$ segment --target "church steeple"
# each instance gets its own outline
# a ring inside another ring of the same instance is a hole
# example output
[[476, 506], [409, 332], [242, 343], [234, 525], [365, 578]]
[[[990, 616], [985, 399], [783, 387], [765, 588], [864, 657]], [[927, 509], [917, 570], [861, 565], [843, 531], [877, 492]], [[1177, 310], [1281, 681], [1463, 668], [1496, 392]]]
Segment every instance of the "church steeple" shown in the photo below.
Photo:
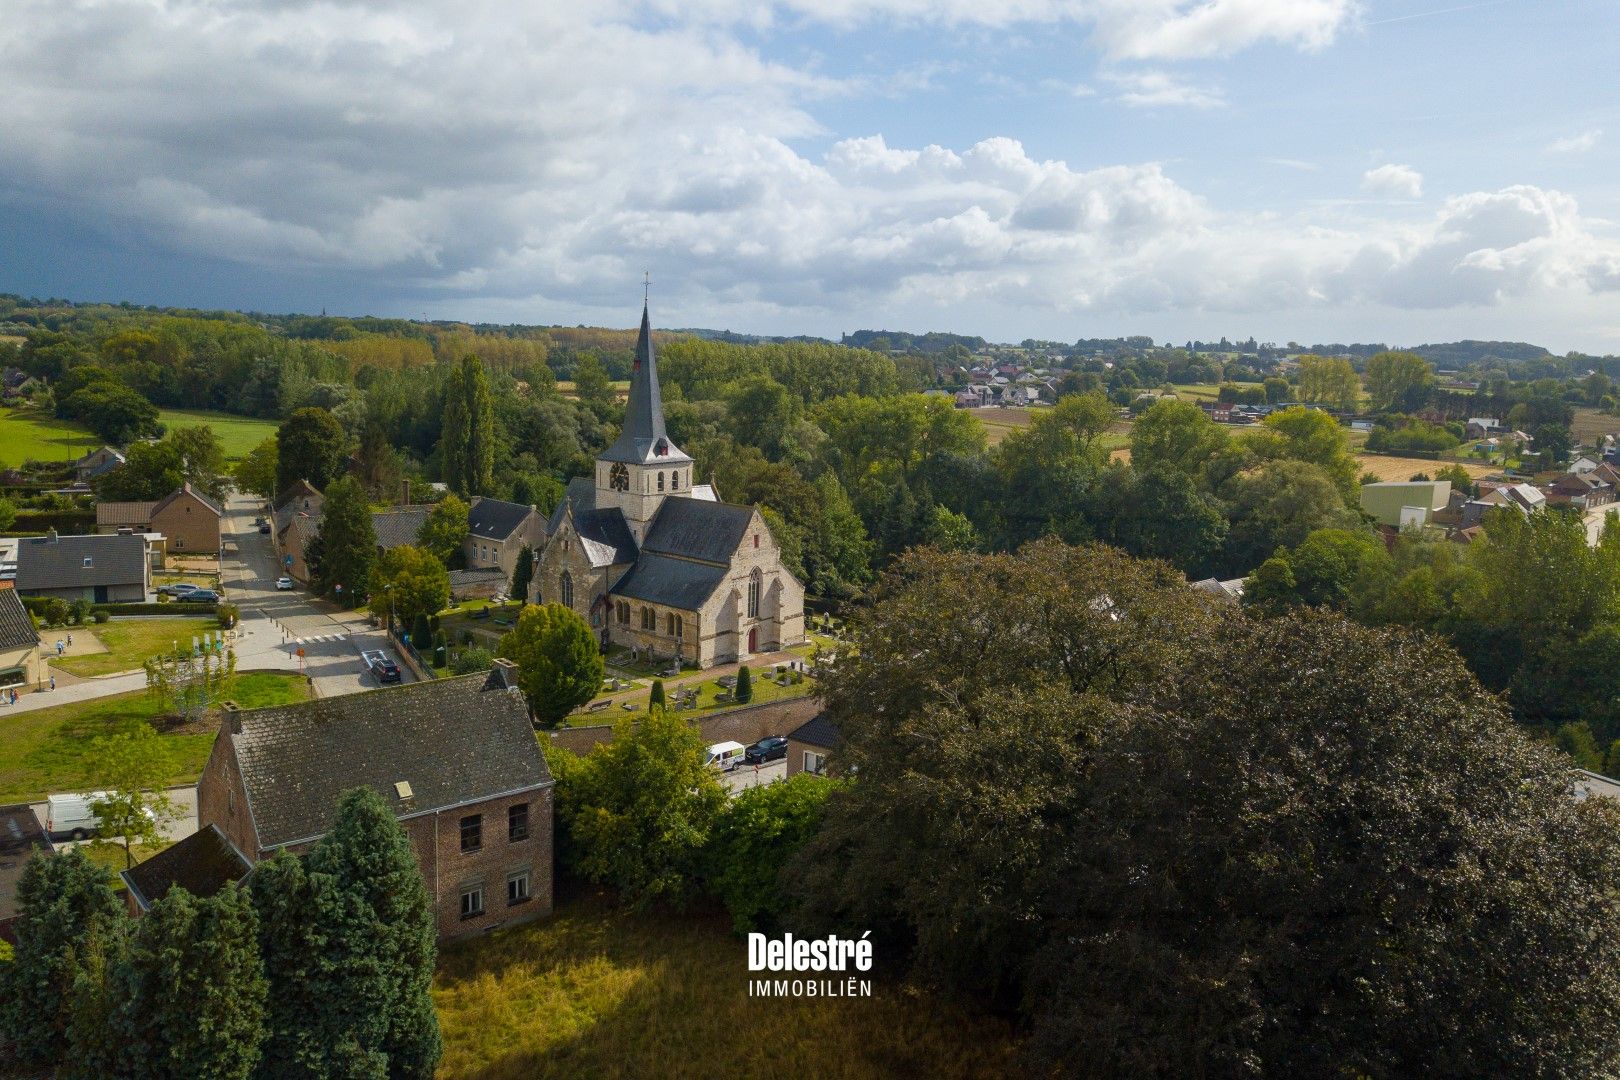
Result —
[[639, 464], [664, 464], [691, 460], [669, 440], [666, 430], [648, 307], [645, 302], [636, 348], [623, 429], [618, 438], [603, 454], [601, 460]]

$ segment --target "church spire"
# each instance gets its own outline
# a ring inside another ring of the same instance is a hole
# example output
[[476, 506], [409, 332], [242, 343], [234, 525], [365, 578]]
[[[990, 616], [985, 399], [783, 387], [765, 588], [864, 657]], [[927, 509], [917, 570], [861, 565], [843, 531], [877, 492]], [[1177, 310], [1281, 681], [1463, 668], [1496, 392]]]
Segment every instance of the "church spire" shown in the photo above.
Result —
[[667, 437], [650, 322], [649, 309], [644, 299], [644, 308], [636, 347], [623, 428], [617, 440], [603, 455], [603, 460], [646, 463], [662, 460], [689, 460]]

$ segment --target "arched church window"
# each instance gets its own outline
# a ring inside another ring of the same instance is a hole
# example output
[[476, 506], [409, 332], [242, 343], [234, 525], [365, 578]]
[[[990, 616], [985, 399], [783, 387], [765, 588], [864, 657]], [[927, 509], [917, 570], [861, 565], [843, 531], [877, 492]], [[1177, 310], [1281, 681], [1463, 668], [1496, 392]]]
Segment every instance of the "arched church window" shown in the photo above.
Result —
[[759, 605], [762, 579], [761, 572], [756, 568], [751, 575], [748, 587], [747, 598], [747, 616], [751, 618], [757, 618], [759, 614]]
[[671, 478], [670, 482], [671, 490], [679, 490], [680, 486], [680, 475], [678, 471], [671, 473]]
[[566, 607], [573, 607], [573, 584], [571, 575], [568, 571], [564, 571], [560, 580], [560, 585], [561, 603]]
[[661, 470], [657, 475], [657, 491], [662, 493], [665, 489], [665, 475]]

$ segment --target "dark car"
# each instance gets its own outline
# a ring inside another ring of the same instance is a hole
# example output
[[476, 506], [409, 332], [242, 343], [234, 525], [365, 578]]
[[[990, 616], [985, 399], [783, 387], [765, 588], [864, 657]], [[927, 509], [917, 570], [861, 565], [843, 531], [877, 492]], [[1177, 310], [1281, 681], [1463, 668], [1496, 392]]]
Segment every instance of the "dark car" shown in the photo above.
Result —
[[186, 593], [178, 598], [188, 603], [212, 603], [216, 604], [221, 601], [221, 597], [216, 591], [205, 589], [197, 589]]
[[787, 739], [783, 737], [767, 737], [748, 747], [745, 752], [744, 757], [745, 762], [751, 764], [759, 764], [785, 758], [787, 751]]
[[380, 683], [401, 683], [401, 673], [397, 665], [383, 653], [379, 651], [371, 651], [361, 654], [374, 677]]
[[272, 530], [271, 524], [267, 521], [259, 524], [258, 529], [259, 533], [264, 534], [270, 534]]

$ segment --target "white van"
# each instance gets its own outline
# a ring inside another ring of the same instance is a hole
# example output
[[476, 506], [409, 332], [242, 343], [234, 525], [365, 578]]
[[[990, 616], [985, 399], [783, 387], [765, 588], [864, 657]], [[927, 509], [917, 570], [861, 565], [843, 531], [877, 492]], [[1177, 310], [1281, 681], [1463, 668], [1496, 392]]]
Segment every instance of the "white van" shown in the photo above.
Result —
[[99, 821], [90, 804], [109, 796], [109, 792], [90, 792], [88, 793], [49, 795], [47, 800], [46, 831], [52, 839], [67, 837], [79, 841], [99, 830]]
[[728, 772], [733, 770], [743, 762], [746, 750], [742, 743], [732, 741], [727, 741], [714, 744], [708, 747], [706, 753], [706, 765]]

